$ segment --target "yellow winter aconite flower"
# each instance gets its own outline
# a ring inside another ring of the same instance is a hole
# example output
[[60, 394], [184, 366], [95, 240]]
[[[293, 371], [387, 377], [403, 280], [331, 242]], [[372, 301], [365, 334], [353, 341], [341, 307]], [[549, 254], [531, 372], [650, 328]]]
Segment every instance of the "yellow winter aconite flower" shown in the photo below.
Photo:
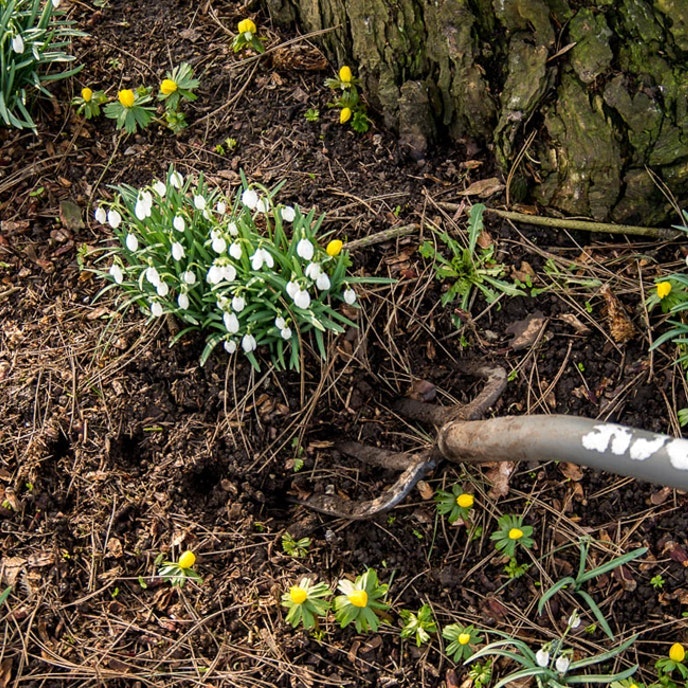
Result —
[[245, 33], [256, 34], [257, 30], [255, 23], [250, 19], [246, 18], [238, 22], [238, 32], [241, 34], [247, 34]]
[[118, 92], [118, 100], [123, 107], [129, 108], [133, 107], [135, 100], [135, 96], [133, 91], [129, 89], [123, 89]]
[[339, 78], [341, 82], [345, 84], [351, 84], [353, 77], [352, 71], [349, 67], [345, 65], [340, 68], [339, 73]]
[[658, 296], [660, 300], [668, 296], [672, 289], [671, 283], [667, 281], [657, 283], [656, 287]]
[[93, 90], [87, 87], [84, 87], [81, 91], [81, 96], [83, 100], [87, 103], [91, 101], [93, 94]]
[[343, 247], [343, 243], [340, 239], [335, 239], [330, 241], [327, 245], [326, 249], [326, 253], [330, 256], [334, 257], [340, 254]]
[[178, 87], [177, 83], [171, 79], [164, 79], [161, 83], [160, 87], [160, 91], [165, 95], [169, 95], [177, 91]]
[[366, 607], [368, 603], [368, 593], [364, 590], [354, 590], [347, 596], [348, 600], [353, 606], [361, 608]]
[[352, 115], [352, 112], [350, 108], [346, 107], [344, 107], [340, 112], [340, 123], [343, 124], [347, 122], [351, 119]]
[[670, 648], [669, 653], [669, 657], [673, 662], [680, 663], [684, 661], [686, 653], [684, 648], [681, 643], [674, 643]]
[[460, 633], [458, 637], [458, 641], [460, 645], [467, 645], [470, 641], [472, 636], [468, 633]]
[[307, 591], [303, 588], [299, 586], [292, 586], [289, 591], [289, 597], [291, 601], [295, 604], [301, 604], [306, 601], [308, 595]]
[[508, 535], [509, 539], [513, 540], [517, 540], [523, 537], [523, 531], [519, 528], [511, 528], [509, 531]]
[[458, 495], [456, 499], [456, 503], [459, 507], [467, 509], [472, 508], [474, 504], [474, 495], [466, 493], [461, 493], [463, 494]]
[[192, 568], [196, 561], [196, 557], [192, 551], [187, 550], [181, 554], [177, 562], [180, 568], [185, 569]]

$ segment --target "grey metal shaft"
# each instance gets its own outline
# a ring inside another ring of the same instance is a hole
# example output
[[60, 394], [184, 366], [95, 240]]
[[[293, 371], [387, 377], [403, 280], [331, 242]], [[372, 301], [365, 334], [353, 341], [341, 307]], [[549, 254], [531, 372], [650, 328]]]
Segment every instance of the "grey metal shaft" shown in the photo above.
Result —
[[512, 461], [536, 461], [561, 460], [688, 491], [688, 440], [644, 431], [616, 424], [565, 415], [535, 415], [518, 417], [503, 417], [474, 421], [452, 421], [441, 427], [438, 438], [439, 450], [447, 460], [459, 462]]

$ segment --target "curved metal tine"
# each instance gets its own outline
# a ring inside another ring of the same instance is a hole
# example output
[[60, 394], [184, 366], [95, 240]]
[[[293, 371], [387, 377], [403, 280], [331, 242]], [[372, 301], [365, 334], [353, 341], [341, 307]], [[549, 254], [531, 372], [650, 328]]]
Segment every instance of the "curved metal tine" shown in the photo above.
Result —
[[309, 508], [334, 517], [344, 518], [350, 520], [363, 520], [388, 511], [401, 502], [411, 491], [423, 476], [437, 465], [436, 452], [430, 451], [418, 455], [419, 460], [407, 467], [394, 484], [388, 488], [378, 497], [372, 500], [349, 501], [334, 495], [317, 495], [310, 498], [301, 504]]
[[365, 463], [374, 465], [393, 470], [403, 471], [422, 457], [425, 458], [427, 451], [420, 454], [404, 452], [394, 452], [353, 441], [342, 441], [335, 444], [336, 449]]

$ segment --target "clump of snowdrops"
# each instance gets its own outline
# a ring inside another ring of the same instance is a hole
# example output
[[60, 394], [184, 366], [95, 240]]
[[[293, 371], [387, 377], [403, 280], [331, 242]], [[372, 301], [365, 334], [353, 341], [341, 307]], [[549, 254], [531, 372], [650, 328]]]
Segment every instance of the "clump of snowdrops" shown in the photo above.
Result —
[[248, 183], [242, 174], [242, 182], [233, 199], [210, 187], [201, 176], [197, 181], [170, 168], [165, 178], [140, 189], [125, 185], [118, 186], [113, 201], [98, 204], [94, 219], [114, 230], [116, 245], [105, 250], [97, 263], [97, 272], [110, 282], [101, 292], [116, 289], [123, 295], [121, 306], [136, 304], [153, 319], [169, 315], [184, 324], [174, 341], [193, 329], [206, 333], [206, 345], [201, 357], [202, 365], [216, 346], [221, 344], [228, 353], [242, 352], [255, 368], [259, 370], [258, 353], [265, 350], [276, 367], [300, 370], [304, 340], [313, 341], [322, 358], [326, 357], [325, 332], [342, 333], [346, 326], [355, 326], [352, 308], [357, 307], [356, 283], [389, 281], [384, 279], [352, 277], [347, 271], [352, 262], [340, 239], [318, 236], [323, 217], [276, 201], [279, 186], [271, 189]]

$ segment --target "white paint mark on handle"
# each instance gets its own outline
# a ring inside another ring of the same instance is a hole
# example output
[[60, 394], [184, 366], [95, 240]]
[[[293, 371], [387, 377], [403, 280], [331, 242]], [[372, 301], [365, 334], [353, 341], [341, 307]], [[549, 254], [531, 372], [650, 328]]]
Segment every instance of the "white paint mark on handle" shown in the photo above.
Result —
[[688, 470], [688, 440], [684, 439], [673, 439], [666, 445], [666, 451], [673, 467], [678, 470]]
[[639, 460], [641, 461], [649, 458], [654, 454], [661, 449], [669, 438], [658, 434], [654, 439], [639, 438], [634, 441], [630, 448], [630, 458], [634, 460]]
[[623, 455], [628, 449], [631, 443], [632, 438], [632, 434], [629, 429], [619, 425], [611, 424], [602, 424], [594, 426], [593, 431], [583, 435], [582, 440], [583, 447], [588, 450], [602, 453], [609, 451], [616, 455]]

